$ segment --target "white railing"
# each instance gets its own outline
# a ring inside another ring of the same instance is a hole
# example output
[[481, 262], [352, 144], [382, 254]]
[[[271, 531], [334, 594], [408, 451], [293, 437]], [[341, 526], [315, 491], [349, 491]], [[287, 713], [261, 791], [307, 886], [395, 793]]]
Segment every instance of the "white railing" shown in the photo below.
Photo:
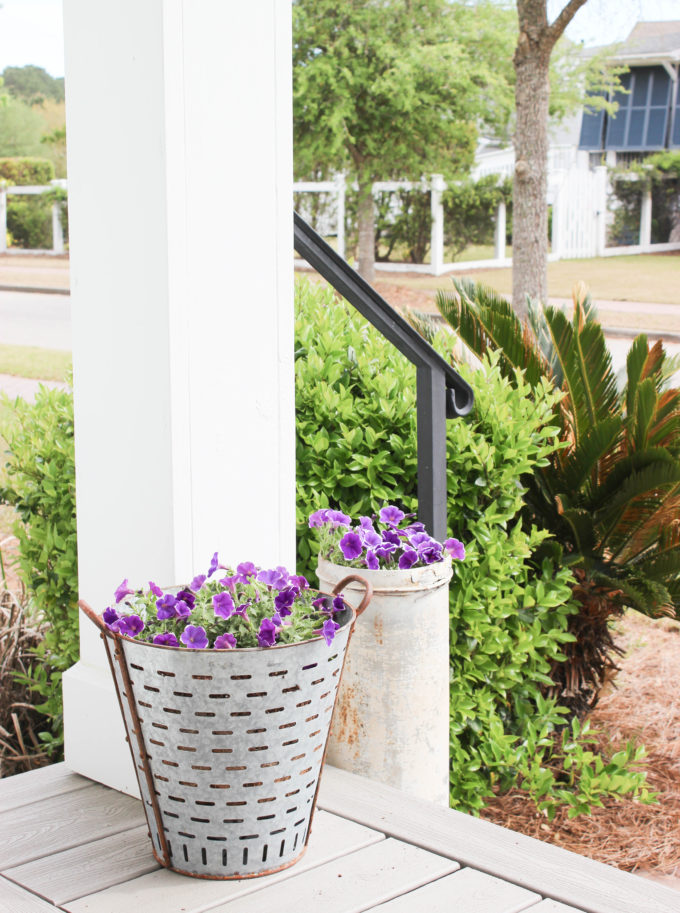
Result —
[[12, 195], [37, 195], [53, 191], [55, 187], [66, 189], [66, 181], [62, 179], [53, 180], [50, 185], [3, 186], [0, 181], [0, 253], [25, 254], [45, 254], [60, 255], [65, 253], [65, 243], [61, 217], [62, 203], [58, 201], [53, 202], [51, 209], [52, 221], [52, 233], [53, 241], [51, 249], [7, 249], [7, 196]]

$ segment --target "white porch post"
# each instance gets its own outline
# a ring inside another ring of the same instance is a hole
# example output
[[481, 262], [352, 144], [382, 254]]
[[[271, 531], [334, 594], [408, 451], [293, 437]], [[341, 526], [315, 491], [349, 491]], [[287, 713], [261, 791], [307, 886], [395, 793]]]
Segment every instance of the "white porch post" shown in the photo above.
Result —
[[494, 238], [494, 258], [497, 260], [504, 260], [506, 255], [506, 206], [505, 202], [501, 200], [498, 204], [497, 211]]
[[[205, 568], [216, 549], [223, 561], [294, 565], [294, 449], [291, 26], [290, 0], [235, 4], [216, 0], [121, 0], [113, 4], [64, 0], [80, 595], [99, 611], [124, 576], [134, 585], [179, 583]], [[81, 661], [65, 675], [66, 764], [78, 772], [125, 791], [137, 791], [103, 648], [90, 622], [81, 621]]]
[[7, 194], [5, 186], [0, 186], [0, 253], [4, 253], [7, 249]]
[[435, 275], [440, 275], [443, 270], [444, 248], [444, 214], [442, 196], [446, 186], [442, 174], [432, 174], [431, 179], [431, 252], [430, 256], [431, 262], [431, 272]]
[[642, 192], [639, 238], [639, 243], [641, 247], [648, 248], [651, 244], [652, 214], [652, 194], [651, 189], [646, 189]]
[[335, 176], [336, 194], [336, 208], [337, 230], [337, 253], [343, 258], [345, 258], [345, 215], [346, 193], [346, 178], [344, 172]]

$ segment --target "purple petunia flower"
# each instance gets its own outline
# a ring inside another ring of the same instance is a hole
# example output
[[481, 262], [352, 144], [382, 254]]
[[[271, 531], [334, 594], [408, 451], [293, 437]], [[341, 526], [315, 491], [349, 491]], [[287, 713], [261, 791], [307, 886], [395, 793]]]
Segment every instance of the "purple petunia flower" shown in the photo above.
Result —
[[229, 589], [232, 593], [236, 593], [235, 592], [236, 583], [247, 582], [247, 580], [242, 580], [238, 574], [231, 576], [226, 576], [218, 581], [219, 585]]
[[463, 560], [465, 557], [465, 548], [462, 542], [455, 538], [449, 538], [444, 542], [444, 547], [452, 557], [459, 560]]
[[215, 638], [214, 649], [231, 649], [235, 648], [237, 643], [236, 638], [233, 634], [227, 632]]
[[375, 551], [369, 549], [366, 554], [365, 561], [367, 568], [372, 569], [379, 569], [379, 562], [378, 557]]
[[187, 604], [192, 611], [195, 605], [195, 595], [190, 589], [186, 588], [178, 592], [176, 598], [182, 601]]
[[382, 540], [381, 536], [373, 529], [365, 528], [360, 528], [358, 534], [362, 541], [363, 545], [367, 548], [373, 549], [381, 544]]
[[409, 569], [418, 562], [418, 554], [414, 549], [406, 548], [399, 559], [398, 565], [400, 569]]
[[381, 522], [393, 527], [398, 526], [405, 516], [404, 512], [395, 506], [389, 505], [380, 510], [379, 515]]
[[309, 583], [306, 578], [302, 575], [291, 575], [289, 578], [289, 583], [294, 586], [301, 590], [309, 589]]
[[399, 547], [402, 543], [402, 539], [396, 530], [391, 529], [389, 530], [385, 530], [382, 535], [383, 543], [389, 543]]
[[345, 559], [348, 560], [352, 560], [361, 555], [363, 548], [362, 542], [360, 537], [357, 533], [347, 532], [340, 541], [339, 545]]
[[234, 614], [235, 608], [235, 604], [230, 593], [222, 592], [213, 596], [212, 603], [215, 615], [219, 616], [225, 619], [229, 618]]
[[412, 546], [416, 548], [425, 543], [429, 544], [436, 541], [431, 538], [426, 532], [422, 531], [411, 532], [409, 529], [408, 534], [409, 541]]
[[205, 629], [201, 626], [187, 625], [181, 635], [180, 639], [188, 648], [197, 649], [205, 649], [208, 645], [208, 640]]
[[135, 591], [128, 587], [128, 580], [126, 577], [122, 582], [115, 591], [115, 600], [116, 604], [120, 603], [127, 595], [133, 595]]
[[179, 619], [187, 619], [191, 614], [191, 607], [184, 601], [178, 599], [174, 606], [175, 612], [175, 617]]
[[219, 561], [217, 552], [215, 552], [212, 557], [210, 565], [207, 576], [208, 578], [212, 576], [219, 567]]
[[260, 571], [257, 575], [257, 580], [266, 584], [269, 588], [282, 589], [287, 586], [289, 577], [287, 569], [281, 566], [274, 569], [267, 569]]
[[359, 519], [359, 524], [360, 528], [374, 530], [373, 518], [366, 516], [361, 516]]
[[425, 526], [422, 522], [418, 521], [414, 521], [402, 530], [409, 535], [416, 532], [426, 532]]
[[421, 561], [428, 565], [442, 560], [442, 547], [434, 540], [429, 544], [425, 544], [418, 548], [418, 554]]
[[276, 596], [274, 601], [275, 607], [281, 616], [287, 616], [291, 614], [291, 608], [300, 592], [296, 587], [290, 586], [281, 590]]
[[249, 582], [249, 577], [255, 577], [258, 569], [252, 562], [243, 562], [237, 566], [237, 570], [238, 582], [245, 584]]
[[247, 621], [248, 619], [247, 610], [251, 607], [251, 603], [246, 602], [241, 604], [236, 607], [233, 614], [239, 616]]
[[168, 632], [164, 632], [153, 637], [153, 643], [166, 646], [177, 647], [179, 644], [177, 638], [174, 633]]
[[149, 588], [151, 593], [157, 597], [163, 597], [163, 592], [160, 587], [157, 586], [153, 581], [149, 581]]
[[374, 549], [375, 553], [379, 558], [383, 558], [387, 559], [396, 551], [397, 547], [394, 543], [385, 541], [384, 539], [381, 545]]
[[338, 594], [333, 598], [332, 603], [332, 610], [334, 613], [337, 612], [344, 611], [345, 607], [345, 603], [342, 594]]
[[265, 617], [262, 621], [257, 635], [258, 645], [262, 647], [270, 647], [274, 645], [276, 641], [276, 635], [277, 625], [270, 619]]
[[345, 527], [350, 527], [351, 523], [351, 518], [347, 515], [340, 511], [330, 510], [329, 513], [329, 518], [332, 528]]
[[330, 618], [323, 622], [323, 625], [321, 631], [328, 646], [330, 646], [334, 638], [336, 632], [339, 628], [341, 626]]
[[171, 594], [166, 594], [156, 601], [157, 614], [158, 620], [164, 620], [176, 617], [175, 607], [177, 600], [175, 596]]
[[206, 575], [196, 575], [193, 579], [189, 585], [189, 587], [192, 591], [197, 592], [201, 589], [207, 578]]
[[119, 633], [131, 637], [136, 637], [145, 627], [141, 618], [135, 614], [121, 617], [117, 623]]
[[319, 611], [324, 612], [332, 612], [331, 603], [331, 597], [322, 595], [318, 597], [312, 602], [312, 606]]
[[104, 611], [102, 616], [104, 621], [107, 626], [113, 630], [117, 630], [117, 625], [114, 629], [114, 625], [119, 621], [120, 617], [119, 613], [111, 607], [107, 607]]
[[310, 528], [319, 528], [325, 525], [329, 522], [329, 509], [321, 509], [312, 513], [309, 517], [308, 523]]

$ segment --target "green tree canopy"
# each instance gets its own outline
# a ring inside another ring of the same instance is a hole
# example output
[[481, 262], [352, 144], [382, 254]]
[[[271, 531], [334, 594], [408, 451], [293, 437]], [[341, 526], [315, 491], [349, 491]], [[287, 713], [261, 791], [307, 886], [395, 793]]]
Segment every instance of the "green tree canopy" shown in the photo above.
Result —
[[43, 103], [48, 98], [58, 102], [64, 100], [64, 77], [54, 78], [42, 68], [34, 65], [27, 65], [22, 67], [6, 67], [2, 74], [5, 87], [10, 95], [30, 105]]
[[[489, 55], [479, 54], [476, 42], [460, 40], [461, 7], [439, 0], [295, 0], [293, 8], [294, 48], [294, 117], [296, 170], [299, 177], [344, 170], [359, 184], [359, 268], [363, 275], [371, 274], [373, 259], [373, 211], [370, 186], [378, 179], [417, 179], [430, 172], [443, 172], [448, 178], [467, 172], [473, 160], [479, 124], [491, 106], [485, 104], [483, 87], [497, 84]], [[503, 120], [503, 98], [491, 107], [494, 120]]]

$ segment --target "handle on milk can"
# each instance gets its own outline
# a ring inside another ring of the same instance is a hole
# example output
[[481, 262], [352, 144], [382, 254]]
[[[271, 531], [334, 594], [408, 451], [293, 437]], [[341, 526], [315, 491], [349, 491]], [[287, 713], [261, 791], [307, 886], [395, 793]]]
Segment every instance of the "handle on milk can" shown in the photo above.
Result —
[[85, 600], [81, 600], [77, 603], [79, 607], [88, 618], [99, 628], [103, 635], [107, 635], [111, 636], [112, 632], [107, 626], [99, 615], [97, 615]]
[[373, 589], [372, 585], [369, 581], [357, 574], [352, 574], [345, 577], [335, 585], [332, 591], [332, 595], [337, 595], [348, 583], [357, 582], [365, 587], [364, 597], [356, 610], [355, 609], [357, 618], [361, 615], [368, 606], [373, 596]]

